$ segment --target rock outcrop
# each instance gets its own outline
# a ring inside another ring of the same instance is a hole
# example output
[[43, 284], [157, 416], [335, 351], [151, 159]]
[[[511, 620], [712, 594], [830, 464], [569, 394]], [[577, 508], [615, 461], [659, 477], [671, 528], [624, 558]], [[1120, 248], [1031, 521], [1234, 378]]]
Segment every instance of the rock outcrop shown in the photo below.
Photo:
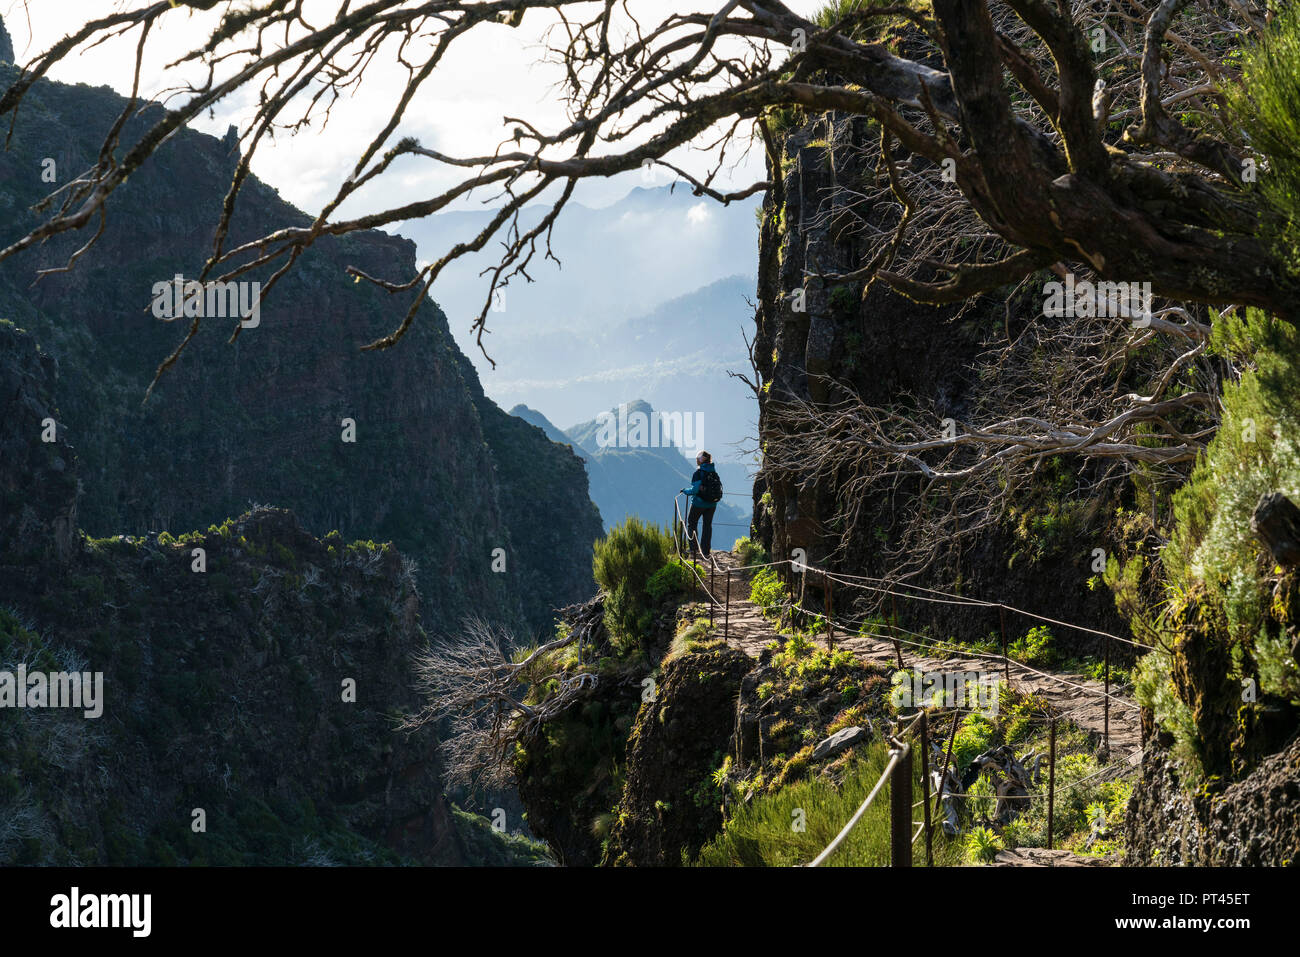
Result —
[[0, 713], [0, 863], [113, 864], [474, 863], [464, 832], [441, 790], [436, 737], [430, 732], [408, 736], [394, 731], [393, 716], [420, 707], [411, 683], [410, 659], [425, 643], [412, 567], [391, 546], [312, 537], [285, 509], [258, 508], [201, 533], [89, 539], [76, 529], [77, 457], [61, 436], [61, 422], [49, 398], [55, 365], [25, 334], [6, 322], [0, 326], [0, 672], [70, 672], [103, 676], [95, 710], [7, 705]]
[[1142, 866], [1291, 866], [1300, 861], [1300, 740], [1293, 741], [1288, 747], [1262, 760], [1250, 774], [1217, 793], [1185, 786], [1169, 753], [1156, 742], [1148, 746], [1126, 820], [1127, 864]]
[[0, 432], [0, 549], [34, 563], [50, 559], [65, 561], [73, 550], [77, 527], [77, 496], [76, 459], [50, 398], [56, 373], [56, 361], [39, 349], [32, 337], [0, 319], [0, 421], [4, 427]]
[[688, 652], [665, 663], [655, 700], [643, 703], [628, 742], [627, 782], [615, 816], [606, 861], [615, 865], [676, 866], [695, 857], [722, 826], [722, 792], [712, 784], [711, 775], [723, 762], [736, 721], [736, 703], [743, 677], [752, 669], [753, 661], [741, 651], [721, 645]]

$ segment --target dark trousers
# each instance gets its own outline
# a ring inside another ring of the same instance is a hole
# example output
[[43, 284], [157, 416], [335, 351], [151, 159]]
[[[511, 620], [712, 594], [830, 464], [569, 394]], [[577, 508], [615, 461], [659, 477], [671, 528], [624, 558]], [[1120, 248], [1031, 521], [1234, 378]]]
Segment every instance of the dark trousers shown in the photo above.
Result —
[[[688, 520], [693, 551], [702, 551], [704, 556], [709, 556], [711, 549], [712, 522], [715, 508], [704, 508], [693, 506], [689, 509]], [[702, 537], [697, 534], [697, 523], [702, 517], [703, 523]]]

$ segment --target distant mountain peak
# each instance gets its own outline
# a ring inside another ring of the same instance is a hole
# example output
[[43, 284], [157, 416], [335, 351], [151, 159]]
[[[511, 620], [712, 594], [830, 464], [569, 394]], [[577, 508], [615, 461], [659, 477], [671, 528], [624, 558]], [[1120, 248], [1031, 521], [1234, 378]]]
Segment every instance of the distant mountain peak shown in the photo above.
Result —
[[0, 17], [0, 62], [7, 62], [11, 64], [15, 62], [15, 53], [11, 38], [4, 25], [3, 17]]
[[519, 418], [532, 425], [541, 429], [551, 441], [564, 445], [574, 445], [573, 440], [549, 420], [544, 414], [522, 403], [516, 405], [509, 410], [509, 415]]

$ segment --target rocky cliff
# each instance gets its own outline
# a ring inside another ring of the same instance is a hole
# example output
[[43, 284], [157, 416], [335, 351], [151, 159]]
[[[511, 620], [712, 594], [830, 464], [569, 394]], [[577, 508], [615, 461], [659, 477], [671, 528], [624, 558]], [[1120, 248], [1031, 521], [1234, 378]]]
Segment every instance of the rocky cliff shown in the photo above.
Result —
[[[811, 278], [819, 272], [848, 272], [873, 258], [880, 236], [893, 228], [887, 207], [863, 200], [877, 176], [879, 133], [866, 118], [825, 114], [798, 118], [788, 127], [765, 205], [760, 248], [758, 329], [754, 352], [762, 379], [760, 441], [765, 448], [784, 437], [774, 409], [791, 399], [827, 407], [853, 394], [872, 406], [948, 416], [959, 423], [991, 396], [991, 385], [977, 374], [979, 354], [998, 338], [1019, 336], [1036, 314], [1009, 289], [957, 309], [914, 304], [877, 284], [864, 293], [861, 283], [832, 287]], [[1273, 865], [1293, 863], [1300, 848], [1300, 826], [1291, 808], [1300, 785], [1295, 737], [1297, 702], [1275, 694], [1243, 698], [1242, 686], [1259, 680], [1242, 641], [1231, 637], [1219, 606], [1205, 588], [1184, 597], [1183, 618], [1162, 640], [1173, 653], [1146, 670], [1163, 714], [1158, 722], [1142, 689], [1144, 755], [1124, 824], [1128, 864]], [[1004, 602], [1041, 614], [1120, 635], [1130, 635], [1128, 614], [1153, 622], [1170, 600], [1150, 578], [1170, 533], [1186, 517], [1174, 506], [1160, 511], [1138, 481], [1078, 496], [1095, 478], [1078, 459], [1063, 459], [1044, 468], [1011, 499], [1012, 511], [963, 543], [955, 543], [918, 584]], [[777, 558], [803, 547], [811, 559], [855, 574], [880, 575], [890, 570], [882, 553], [895, 539], [900, 520], [926, 508], [948, 508], [948, 490], [937, 484], [920, 495], [918, 483], [900, 482], [888, 499], [858, 501], [855, 521], [843, 521], [841, 491], [853, 477], [774, 467], [768, 462], [755, 485], [756, 530]], [[998, 635], [998, 613], [897, 600], [904, 628], [968, 642]], [[1146, 556], [1146, 577], [1139, 562], [1122, 588], [1129, 611], [1121, 617], [1091, 558], [1097, 548]], [[1267, 624], [1294, 653], [1295, 575], [1269, 563], [1268, 590], [1276, 620]], [[1054, 639], [1067, 654], [1099, 655], [1097, 639], [1054, 627]], [[1138, 524], [1161, 531], [1140, 542], [1127, 537]], [[1132, 664], [1136, 652], [1127, 646], [1113, 661]], [[1140, 492], [1151, 517], [1134, 515]], [[1013, 642], [1028, 626], [1009, 622]], [[791, 294], [802, 288], [806, 294], [802, 311]], [[1274, 467], [1249, 459], [1259, 475]], [[1185, 764], [1191, 750], [1199, 770]], [[1277, 666], [1294, 675], [1293, 661]]]
[[[754, 354], [761, 379], [759, 441], [763, 449], [783, 438], [773, 410], [782, 403], [801, 401], [828, 407], [853, 395], [872, 407], [918, 409], [962, 423], [985, 396], [974, 367], [991, 331], [1016, 318], [1016, 306], [990, 297], [963, 310], [917, 304], [876, 283], [864, 295], [862, 282], [833, 285], [812, 278], [820, 272], [850, 272], [875, 256], [878, 229], [888, 229], [889, 201], [865, 201], [876, 178], [879, 132], [866, 117], [832, 114], [810, 116], [789, 127], [765, 203], [760, 237], [757, 324]], [[923, 584], [1005, 602], [1109, 631], [1123, 626], [1108, 595], [1089, 590], [1091, 548], [1107, 542], [1114, 503], [1099, 503], [1067, 531], [1027, 543], [1010, 520], [946, 551]], [[922, 499], [919, 482], [901, 482], [890, 492], [859, 503], [854, 522], [843, 521], [841, 488], [855, 476], [776, 468], [766, 461], [754, 486], [755, 529], [775, 557], [786, 557], [802, 547], [815, 566], [830, 563], [855, 574], [880, 575], [890, 572], [881, 546], [896, 544], [901, 525], [922, 507], [948, 508], [947, 491], [931, 487]], [[904, 603], [897, 608], [902, 625], [914, 631], [931, 630], [938, 638], [981, 639], [1001, 626], [995, 612], [983, 615], [935, 604]], [[1074, 654], [1099, 651], [1089, 638], [1064, 631], [1055, 637]]]
[[490, 849], [441, 792], [436, 737], [396, 733], [393, 718], [420, 706], [410, 682], [410, 657], [426, 643], [412, 566], [391, 546], [310, 536], [286, 510], [260, 507], [202, 532], [90, 539], [75, 527], [79, 462], [51, 398], [56, 366], [27, 333], [0, 323], [0, 496], [0, 674], [74, 672], [98, 689], [92, 708], [40, 707], [30, 693], [22, 710], [0, 692], [0, 864], [167, 864], [478, 863], [491, 856], [519, 862], [518, 844], [492, 838]]
[[[291, 508], [308, 531], [392, 541], [414, 560], [429, 630], [453, 629], [466, 613], [487, 614], [531, 631], [550, 627], [550, 609], [590, 596], [590, 544], [600, 531], [579, 460], [531, 429], [516, 430], [483, 394], [472, 368], [453, 343], [442, 311], [428, 302], [411, 334], [394, 350], [362, 354], [358, 347], [395, 327], [408, 303], [345, 276], [347, 264], [388, 279], [407, 278], [414, 272], [414, 245], [378, 231], [321, 241], [263, 302], [259, 324], [228, 345], [234, 320], [208, 320], [147, 403], [141, 401], [156, 368], [184, 337], [189, 322], [162, 322], [150, 311], [154, 284], [200, 272], [235, 161], [231, 142], [184, 130], [137, 172], [110, 204], [106, 232], [72, 270], [33, 281], [38, 270], [62, 265], [86, 236], [66, 237], [0, 266], [0, 314], [30, 332], [60, 367], [58, 394], [65, 429], [81, 455], [86, 488], [77, 517], [91, 535], [203, 528], [259, 503]], [[30, 207], [90, 162], [124, 101], [108, 89], [43, 82], [33, 88], [19, 115], [12, 144], [0, 157], [1, 242], [9, 242], [37, 221]], [[240, 200], [230, 238], [236, 243], [276, 226], [309, 221], [267, 186], [254, 180]], [[563, 521], [538, 520], [539, 515], [563, 511]], [[0, 66], [0, 87], [16, 74]], [[149, 122], [157, 111], [152, 106], [135, 123]]]

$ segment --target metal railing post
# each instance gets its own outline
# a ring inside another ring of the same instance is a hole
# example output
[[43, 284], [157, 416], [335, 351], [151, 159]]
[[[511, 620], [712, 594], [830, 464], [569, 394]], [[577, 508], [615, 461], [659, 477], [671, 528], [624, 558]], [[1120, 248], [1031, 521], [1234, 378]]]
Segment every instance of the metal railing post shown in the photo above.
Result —
[[1004, 660], [1004, 679], [1009, 689], [1010, 683], [1008, 645], [1006, 631], [1006, 609], [1004, 605], [999, 604], [1002, 652], [1002, 656]]
[[827, 641], [829, 650], [834, 651], [834, 635], [832, 615], [832, 584], [828, 575], [824, 580], [824, 600], [826, 616], [827, 632]]
[[725, 574], [725, 597], [724, 620], [724, 640], [727, 640], [729, 636], [729, 621], [730, 589], [731, 569], [726, 569]]
[[911, 748], [907, 748], [895, 766], [890, 781], [891, 831], [891, 844], [890, 867], [910, 867], [912, 862], [911, 826], [912, 762]]
[[892, 643], [894, 647], [896, 660], [896, 666], [901, 671], [904, 667], [901, 646], [898, 633], [898, 620], [895, 596], [890, 595], [891, 611], [890, 630]]
[[1104, 704], [1104, 730], [1103, 734], [1104, 746], [1109, 755], [1109, 748], [1110, 670], [1111, 641], [1108, 636], [1105, 640], [1105, 649], [1104, 653], [1105, 659], [1104, 669], [1105, 695], [1103, 700]]
[[709, 626], [711, 629], [714, 625], [715, 588], [715, 569], [710, 556], [709, 565], [709, 582], [708, 593], [709, 603]]
[[1049, 737], [1049, 782], [1047, 824], [1047, 847], [1050, 851], [1053, 847], [1054, 802], [1055, 788], [1056, 742], [1056, 731], [1057, 719], [1053, 717], [1050, 724]]
[[933, 867], [932, 838], [932, 825], [930, 805], [929, 774], [929, 758], [930, 744], [928, 724], [928, 712], [923, 711], [920, 720], [922, 797], [926, 860], [926, 867]]

